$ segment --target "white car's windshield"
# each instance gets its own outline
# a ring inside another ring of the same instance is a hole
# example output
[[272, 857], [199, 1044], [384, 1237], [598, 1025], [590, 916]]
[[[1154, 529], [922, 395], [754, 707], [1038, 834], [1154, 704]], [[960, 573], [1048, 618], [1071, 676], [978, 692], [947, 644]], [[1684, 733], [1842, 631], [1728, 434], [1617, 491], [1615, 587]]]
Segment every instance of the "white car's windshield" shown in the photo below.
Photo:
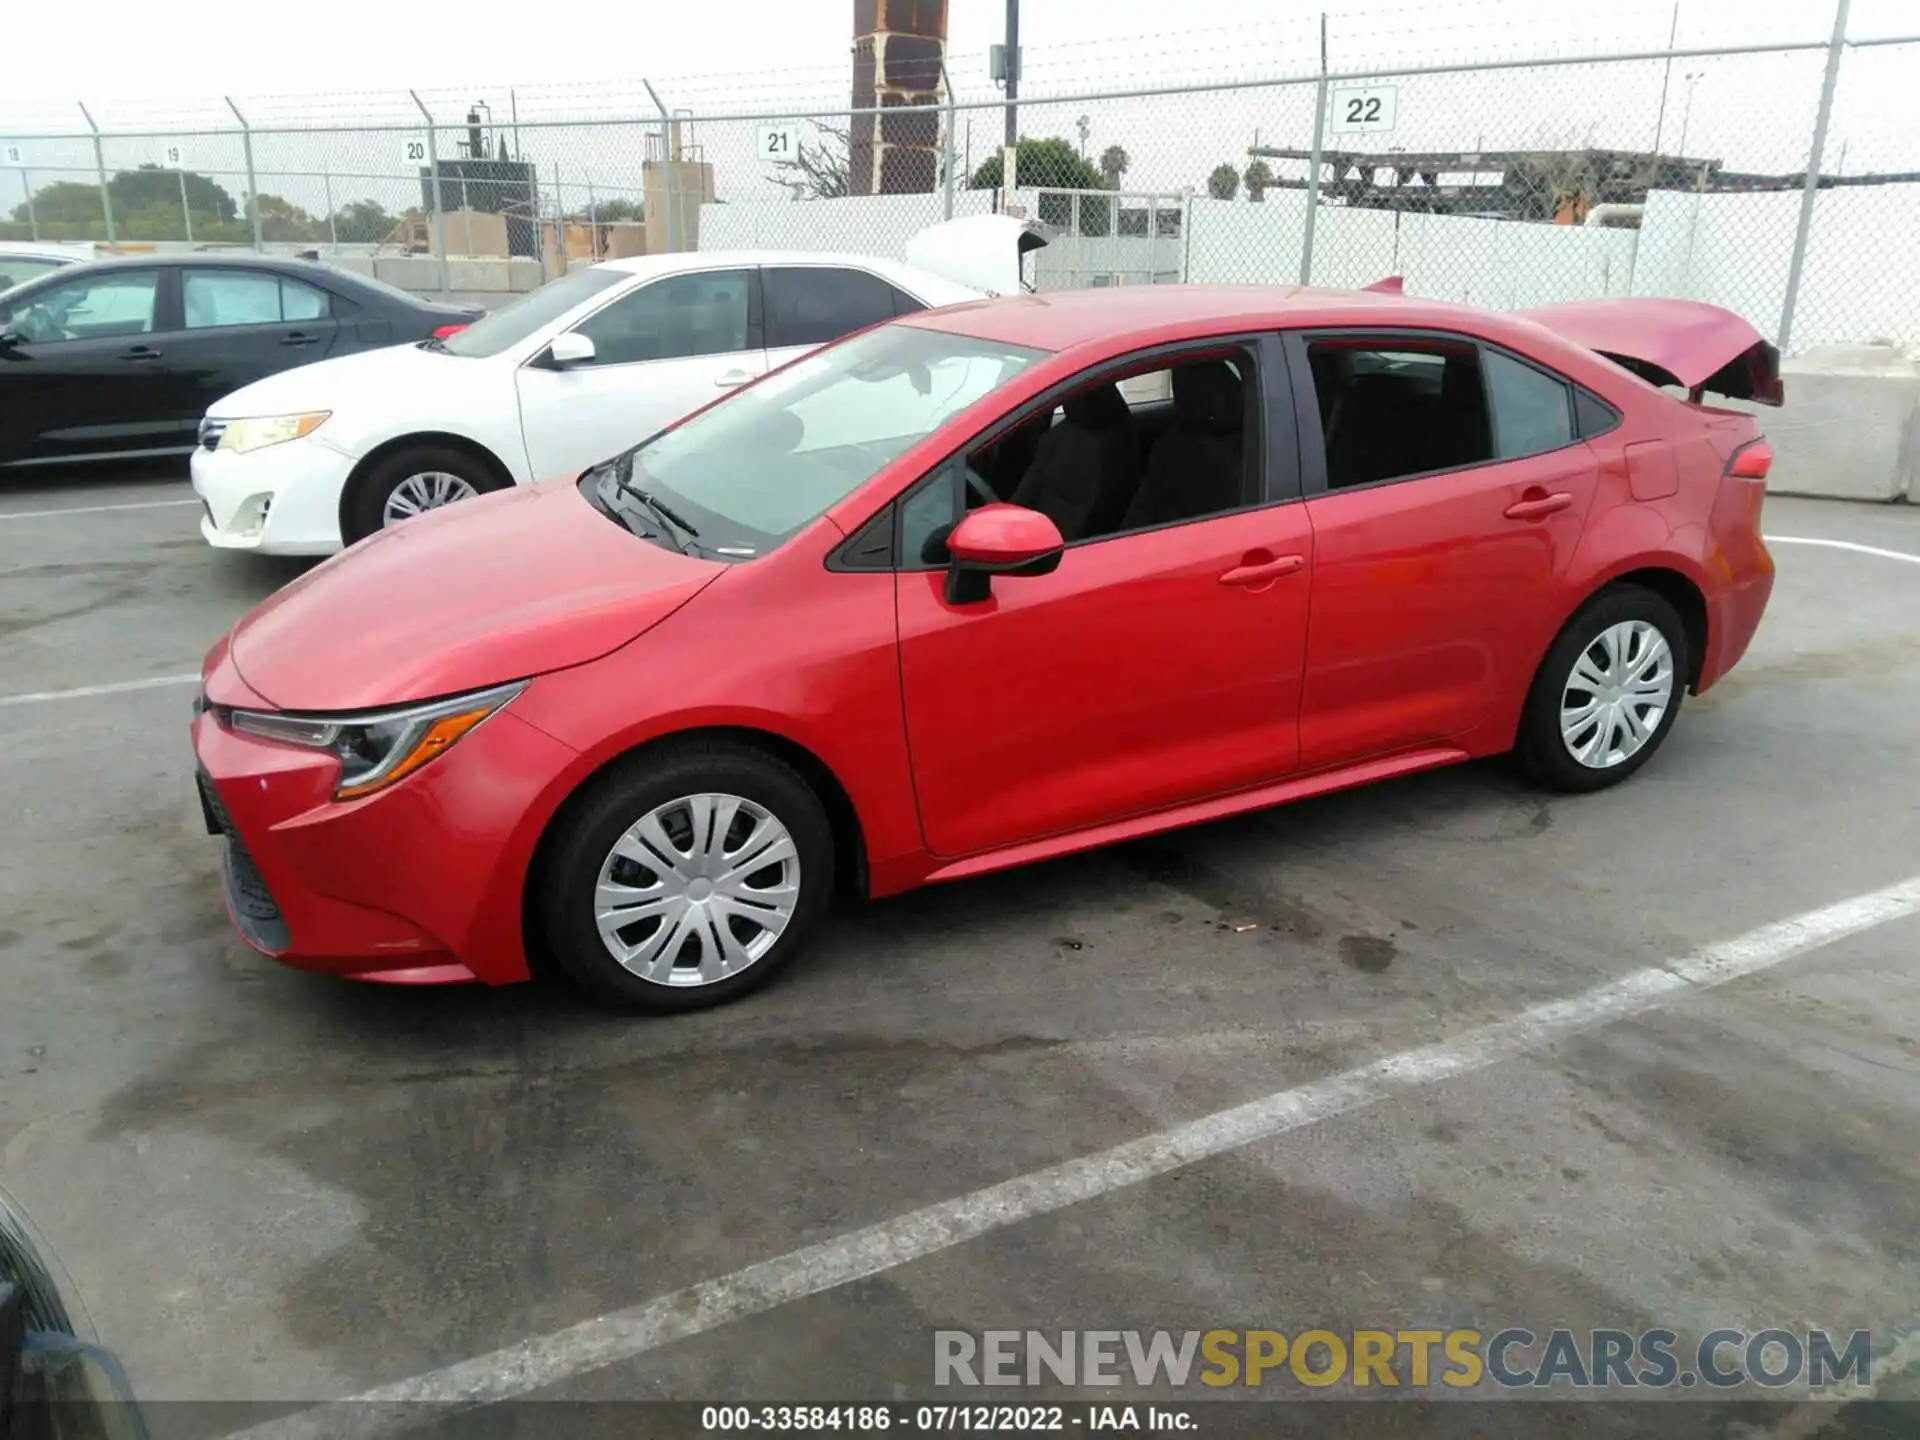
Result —
[[657, 498], [707, 552], [737, 559], [764, 552], [807, 525], [935, 429], [1006, 383], [1045, 352], [898, 323], [879, 327], [816, 353], [647, 442], [591, 481], [607, 505], [621, 511], [624, 490]]
[[443, 341], [437, 348], [457, 356], [483, 358], [497, 355], [551, 323], [596, 294], [631, 278], [624, 272], [598, 265], [573, 271], [488, 314]]

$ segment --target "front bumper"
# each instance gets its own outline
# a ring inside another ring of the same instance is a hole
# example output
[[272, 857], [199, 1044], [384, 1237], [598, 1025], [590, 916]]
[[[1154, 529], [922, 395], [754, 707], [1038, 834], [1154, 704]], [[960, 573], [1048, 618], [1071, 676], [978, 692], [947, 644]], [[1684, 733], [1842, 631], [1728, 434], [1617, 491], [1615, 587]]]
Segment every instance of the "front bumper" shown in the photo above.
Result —
[[355, 978], [419, 983], [477, 978], [495, 984], [528, 978], [520, 916], [528, 862], [560, 779], [577, 759], [575, 752], [503, 710], [478, 726], [446, 754], [386, 791], [343, 804], [331, 798], [338, 762], [326, 754], [236, 733], [207, 710], [194, 716], [192, 735], [204, 819], [224, 844], [223, 876], [229, 915], [251, 947], [295, 968]]
[[248, 453], [195, 448], [190, 463], [193, 488], [203, 503], [202, 536], [214, 547], [295, 556], [327, 555], [342, 548], [339, 516], [342, 493], [356, 461], [311, 435]]

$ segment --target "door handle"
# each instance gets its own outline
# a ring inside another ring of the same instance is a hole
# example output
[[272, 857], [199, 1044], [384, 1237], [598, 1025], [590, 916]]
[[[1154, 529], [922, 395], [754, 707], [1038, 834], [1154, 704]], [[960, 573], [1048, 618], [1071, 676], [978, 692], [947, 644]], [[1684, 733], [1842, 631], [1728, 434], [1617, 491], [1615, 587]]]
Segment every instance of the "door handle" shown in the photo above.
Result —
[[161, 358], [161, 351], [143, 346], [136, 346], [122, 353], [121, 358], [131, 361], [140, 361], [157, 360]]
[[1298, 555], [1286, 555], [1262, 562], [1236, 566], [1218, 577], [1223, 585], [1247, 586], [1261, 585], [1301, 570], [1305, 564], [1305, 557]]
[[723, 388], [732, 388], [746, 383], [756, 377], [747, 372], [738, 369], [725, 372], [718, 377], [715, 382], [716, 386]]
[[282, 338], [279, 343], [283, 346], [306, 346], [316, 344], [320, 337], [299, 332], [294, 332]]
[[1565, 509], [1573, 504], [1574, 496], [1567, 492], [1557, 492], [1550, 494], [1530, 491], [1526, 497], [1507, 507], [1504, 512], [1505, 517], [1512, 519], [1529, 519], [1543, 517]]

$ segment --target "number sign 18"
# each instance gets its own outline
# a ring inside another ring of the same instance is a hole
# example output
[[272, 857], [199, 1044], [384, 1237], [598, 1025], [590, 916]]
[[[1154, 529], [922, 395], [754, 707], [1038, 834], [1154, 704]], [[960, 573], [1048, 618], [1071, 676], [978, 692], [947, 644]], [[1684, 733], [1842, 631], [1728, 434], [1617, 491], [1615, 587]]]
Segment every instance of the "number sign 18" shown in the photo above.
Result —
[[24, 167], [24, 160], [23, 147], [17, 144], [7, 144], [4, 148], [4, 164], [10, 167]]
[[791, 164], [798, 159], [798, 126], [790, 122], [759, 126], [756, 131], [755, 158], [762, 163]]
[[1336, 132], [1384, 132], [1394, 130], [1397, 119], [1397, 87], [1373, 85], [1336, 88], [1331, 93], [1331, 129]]

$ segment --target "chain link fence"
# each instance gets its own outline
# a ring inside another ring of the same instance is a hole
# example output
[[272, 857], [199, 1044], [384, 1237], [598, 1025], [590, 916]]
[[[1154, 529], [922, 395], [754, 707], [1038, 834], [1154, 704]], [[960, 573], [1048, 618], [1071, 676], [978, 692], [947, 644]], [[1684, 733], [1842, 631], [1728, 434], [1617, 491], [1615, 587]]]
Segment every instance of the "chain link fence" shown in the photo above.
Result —
[[[511, 297], [578, 263], [688, 250], [842, 251], [902, 257], [913, 234], [944, 219], [1002, 209], [1040, 221], [1052, 240], [1026, 262], [1037, 290], [1174, 282], [1356, 286], [1401, 274], [1408, 293], [1504, 310], [1569, 299], [1653, 294], [1706, 300], [1737, 311], [1786, 348], [1879, 342], [1920, 350], [1920, 35], [1830, 43], [1821, 41], [1341, 70], [1321, 62], [1287, 78], [1223, 78], [1075, 94], [1066, 82], [1018, 99], [955, 93], [947, 73], [924, 77], [922, 104], [867, 111], [810, 104], [739, 114], [691, 113], [627, 93], [508, 96], [502, 115], [444, 94], [357, 98], [350, 115], [324, 127], [293, 122], [291, 105], [208, 108], [177, 129], [0, 136], [0, 238], [111, 242], [121, 249], [237, 246], [322, 253], [418, 291]], [[1315, 38], [1290, 20], [1289, 56]], [[1019, 138], [1006, 174], [1009, 109]]]

